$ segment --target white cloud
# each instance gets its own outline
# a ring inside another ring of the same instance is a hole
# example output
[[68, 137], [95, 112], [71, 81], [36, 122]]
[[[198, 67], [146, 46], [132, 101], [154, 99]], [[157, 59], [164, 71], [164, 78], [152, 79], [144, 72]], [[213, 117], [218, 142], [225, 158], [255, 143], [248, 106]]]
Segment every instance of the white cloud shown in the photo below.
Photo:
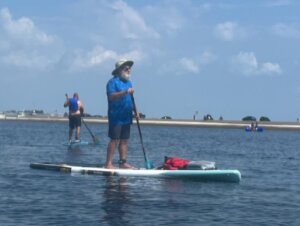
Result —
[[260, 67], [259, 65], [256, 58], [255, 54], [252, 52], [240, 52], [238, 55], [233, 58], [233, 63], [236, 70], [246, 75], [256, 75], [269, 74], [267, 75], [281, 74], [281, 68], [279, 64], [269, 62], [263, 63]]
[[210, 3], [205, 3], [201, 5], [201, 7], [204, 11], [208, 11], [211, 10], [212, 7]]
[[155, 39], [160, 38], [160, 34], [156, 32], [153, 28], [147, 26], [145, 22], [138, 12], [132, 8], [125, 2], [121, 0], [115, 2], [111, 5], [113, 9], [119, 12], [118, 16], [120, 17], [119, 20], [120, 26], [127, 38], [133, 39], [137, 39], [141, 37], [142, 36], [147, 35], [148, 37], [155, 38]]
[[279, 74], [281, 73], [281, 69], [279, 65], [280, 64], [278, 64], [267, 62], [268, 63], [263, 63], [261, 68], [260, 72], [264, 74]]
[[70, 70], [80, 70], [86, 68], [91, 68], [96, 67], [106, 62], [111, 60], [115, 61], [121, 59], [130, 59], [136, 61], [140, 61], [143, 57], [142, 53], [138, 50], [134, 50], [124, 54], [119, 54], [115, 51], [111, 50], [108, 50], [101, 46], [95, 46], [91, 51], [87, 52], [86, 53], [81, 51], [76, 53], [76, 57], [75, 58], [71, 64]]
[[[183, 57], [180, 59], [179, 60], [179, 64], [186, 70], [193, 73], [197, 73], [201, 70], [200, 69], [201, 66], [209, 64], [216, 60], [217, 57], [212, 53], [208, 51], [205, 51], [199, 56], [193, 58]], [[173, 68], [172, 66], [171, 68]]]
[[35, 52], [29, 53], [31, 54], [26, 54], [25, 52], [19, 51], [21, 52], [16, 51], [15, 52], [11, 52], [7, 55], [3, 59], [4, 62], [9, 65], [13, 65], [19, 67], [24, 67], [31, 68], [42, 69], [48, 65], [51, 64], [51, 59], [45, 56], [43, 56]]
[[239, 25], [235, 22], [230, 22], [230, 21], [228, 22], [217, 24], [214, 30], [214, 33], [216, 37], [222, 40], [227, 41], [232, 41], [232, 40], [244, 37], [245, 33], [243, 29], [239, 27]]
[[117, 57], [117, 53], [111, 50], [106, 50], [102, 47], [100, 46], [96, 46], [94, 49], [86, 53], [80, 53], [82, 52], [75, 54], [77, 55], [74, 60], [71, 66], [71, 68], [75, 69], [80, 68], [88, 68], [96, 66], [101, 64], [107, 60], [116, 59]]
[[186, 22], [186, 18], [183, 14], [182, 10], [180, 10], [177, 6], [173, 5], [172, 6], [168, 5], [168, 7], [166, 7], [163, 2], [162, 5], [158, 6], [159, 7], [148, 6], [145, 11], [145, 16], [151, 20], [153, 25], [155, 25], [156, 29], [160, 30], [164, 36], [164, 34], [166, 34], [171, 35], [176, 34], [185, 26]]
[[240, 52], [234, 59], [235, 64], [240, 67], [241, 71], [245, 74], [251, 74], [255, 73], [256, 70], [257, 72], [258, 64], [256, 58], [253, 52], [248, 53]]
[[234, 30], [236, 27], [237, 26], [236, 23], [230, 22], [225, 22], [227, 23], [219, 24], [217, 25], [215, 29], [215, 33], [217, 36], [218, 37], [224, 40], [229, 41], [233, 39], [234, 35]]
[[279, 36], [289, 38], [300, 38], [300, 26], [293, 25], [289, 25], [281, 23], [275, 24], [277, 25], [272, 26], [272, 32]]
[[191, 59], [185, 58], [181, 58], [180, 60], [180, 64], [187, 70], [191, 72], [197, 73], [198, 71], [199, 73], [199, 67], [195, 61]]
[[41, 31], [37, 28], [36, 27], [33, 21], [28, 18], [24, 17], [23, 17], [17, 20], [13, 20], [9, 10], [6, 8], [0, 10], [0, 22], [1, 22], [4, 29], [9, 37], [21, 40], [29, 40], [37, 42], [46, 44], [54, 41], [54, 37], [51, 36]]
[[207, 51], [203, 52], [203, 53], [200, 58], [200, 63], [203, 64], [208, 64], [216, 60], [217, 57], [212, 53], [208, 51]]
[[54, 63], [59, 61], [60, 58], [63, 53], [63, 49], [59, 40], [55, 37], [47, 34], [36, 27], [33, 21], [28, 18], [24, 17], [14, 20], [10, 12], [7, 8], [0, 9], [0, 52], [2, 56], [0, 57], [0, 61], [6, 65], [20, 67], [32, 68], [39, 69], [43, 69]]

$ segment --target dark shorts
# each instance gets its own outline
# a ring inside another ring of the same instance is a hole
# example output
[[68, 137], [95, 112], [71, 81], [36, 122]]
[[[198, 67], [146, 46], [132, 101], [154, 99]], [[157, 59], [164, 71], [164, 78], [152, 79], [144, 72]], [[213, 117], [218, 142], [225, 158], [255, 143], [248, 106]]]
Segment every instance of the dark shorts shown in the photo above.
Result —
[[109, 125], [109, 127], [108, 136], [112, 139], [129, 139], [130, 137], [130, 129], [131, 125], [129, 124], [125, 124], [127, 125]]
[[76, 127], [80, 127], [81, 125], [81, 117], [80, 115], [76, 115], [74, 116], [69, 116], [69, 128], [74, 129]]

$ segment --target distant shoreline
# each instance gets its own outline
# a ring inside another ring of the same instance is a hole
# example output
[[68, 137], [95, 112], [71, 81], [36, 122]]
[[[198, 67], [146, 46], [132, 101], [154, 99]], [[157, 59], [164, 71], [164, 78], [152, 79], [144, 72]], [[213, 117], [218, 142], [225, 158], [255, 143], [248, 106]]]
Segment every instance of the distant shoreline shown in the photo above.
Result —
[[[228, 128], [244, 128], [252, 123], [249, 121], [245, 121], [223, 120], [213, 120], [209, 121], [201, 120], [179, 120], [171, 119], [173, 120], [155, 119], [140, 119], [140, 124], [148, 125], [167, 126], [178, 126], [201, 127], [205, 127]], [[18, 117], [7, 116], [3, 117], [0, 117], [0, 120], [5, 121], [5, 120], [28, 121], [38, 121], [59, 122], [67, 122], [68, 118], [64, 117], [46, 116], [26, 116]], [[294, 130], [300, 130], [300, 122], [258, 122], [259, 126], [265, 129], [273, 129]], [[107, 118], [86, 117], [83, 119], [87, 122], [107, 124], [108, 122]]]

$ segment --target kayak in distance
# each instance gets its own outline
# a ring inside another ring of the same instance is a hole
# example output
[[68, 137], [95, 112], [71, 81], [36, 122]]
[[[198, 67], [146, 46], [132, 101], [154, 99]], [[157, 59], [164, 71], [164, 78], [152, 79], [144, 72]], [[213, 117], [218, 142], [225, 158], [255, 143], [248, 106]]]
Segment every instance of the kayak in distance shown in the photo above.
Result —
[[247, 126], [245, 129], [246, 132], [263, 132], [264, 128], [263, 130], [263, 127], [256, 127], [252, 129], [251, 126]]
[[118, 169], [120, 168], [113, 169], [109, 169], [101, 167], [85, 166], [81, 166], [65, 164], [39, 163], [31, 163], [30, 168], [34, 169], [49, 170], [70, 173], [93, 174], [109, 176], [111, 175], [115, 176], [138, 177], [146, 177], [163, 178], [182, 179], [202, 181], [232, 182], [236, 183], [240, 182], [241, 178], [241, 174], [238, 170], [224, 169], [198, 170], [186, 169], [176, 170], [154, 169], [146, 169], [142, 168], [138, 169]]

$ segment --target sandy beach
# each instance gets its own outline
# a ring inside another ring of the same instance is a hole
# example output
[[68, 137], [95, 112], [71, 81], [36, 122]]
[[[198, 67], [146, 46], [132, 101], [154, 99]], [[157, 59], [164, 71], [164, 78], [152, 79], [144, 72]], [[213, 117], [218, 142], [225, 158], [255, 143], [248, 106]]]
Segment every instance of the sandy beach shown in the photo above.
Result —
[[[167, 126], [181, 126], [204, 127], [208, 127], [231, 128], [244, 128], [252, 123], [249, 121], [227, 120], [213, 120], [209, 121], [199, 120], [178, 120], [174, 119], [170, 120], [156, 119], [140, 119], [140, 124], [148, 125]], [[275, 129], [296, 130], [300, 130], [300, 122], [258, 122], [259, 126], [265, 129]], [[68, 118], [64, 117], [42, 116], [30, 116], [14, 117], [6, 116], [4, 117], [0, 117], [0, 120], [9, 120], [32, 121], [56, 121], [67, 122]], [[91, 123], [100, 123], [105, 124], [109, 121], [105, 118], [87, 117], [84, 120]], [[134, 122], [135, 124], [135, 119]]]

